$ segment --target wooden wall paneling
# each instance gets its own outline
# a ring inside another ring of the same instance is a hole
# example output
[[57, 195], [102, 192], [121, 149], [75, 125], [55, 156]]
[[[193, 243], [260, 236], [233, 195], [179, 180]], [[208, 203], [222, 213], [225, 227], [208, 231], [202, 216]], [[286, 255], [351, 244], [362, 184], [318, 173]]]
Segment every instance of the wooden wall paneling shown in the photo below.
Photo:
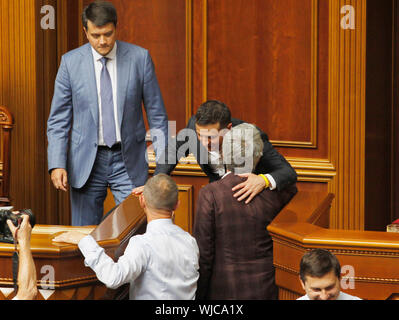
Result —
[[[335, 170], [328, 157], [328, 126], [328, 95], [329, 53], [329, 0], [319, 0], [317, 1], [309, 1], [309, 6], [311, 13], [307, 15], [311, 18], [305, 22], [311, 26], [307, 28], [310, 33], [305, 36], [309, 39], [307, 44], [311, 46], [309, 60], [310, 62], [307, 67], [310, 68], [311, 80], [307, 86], [310, 89], [305, 89], [304, 93], [307, 93], [313, 99], [310, 105], [306, 105], [306, 109], [311, 113], [310, 122], [306, 125], [311, 131], [313, 137], [310, 141], [316, 141], [316, 148], [306, 148], [306, 143], [302, 146], [299, 144], [293, 147], [289, 147], [291, 145], [288, 140], [283, 142], [283, 146], [276, 148], [287, 157], [307, 162], [310, 160], [315, 160], [314, 170], [318, 170], [320, 160], [330, 162], [330, 167]], [[272, 141], [276, 140], [273, 131], [268, 132]], [[282, 130], [290, 131], [292, 128], [281, 125]], [[296, 111], [299, 107], [295, 105], [287, 107]], [[291, 42], [300, 41], [295, 38], [291, 38]], [[280, 110], [281, 116], [279, 117], [284, 117], [284, 112]], [[302, 16], [297, 19], [305, 19]], [[282, 85], [277, 82], [277, 86]]]
[[[317, 93], [315, 89], [317, 68], [317, 1], [259, 1], [249, 2], [240, 0], [228, 1], [208, 1], [208, 9], [207, 38], [208, 42], [207, 91], [208, 98], [217, 98], [224, 101], [232, 110], [233, 116], [240, 118], [252, 123], [256, 123], [267, 132], [274, 135], [270, 138], [278, 145], [315, 147], [315, 141], [316, 101]], [[254, 17], [250, 19], [241, 19], [244, 17]]]
[[[242, 1], [225, 2], [208, 0], [196, 5], [194, 13], [196, 23], [202, 23], [202, 27], [194, 26], [195, 47], [204, 55], [195, 54], [194, 68], [196, 81], [201, 80], [202, 86], [196, 85], [195, 88], [201, 90], [204, 100], [214, 98], [225, 101], [231, 108], [234, 116], [255, 123], [267, 132], [272, 142], [289, 160], [298, 173], [300, 181], [321, 182], [329, 182], [335, 176], [335, 168], [328, 158], [328, 135], [325, 129], [328, 125], [328, 19], [329, 11], [328, 2], [315, 0], [303, 2], [283, 1], [255, 1], [245, 7]], [[241, 16], [252, 16], [253, 19], [242, 20]], [[195, 98], [200, 93], [194, 93]], [[201, 38], [202, 44], [198, 44]]]
[[[37, 46], [36, 57], [36, 62], [38, 70], [38, 86], [37, 90], [38, 96], [38, 103], [40, 110], [37, 115], [42, 126], [40, 130], [41, 135], [40, 139], [45, 147], [47, 147], [47, 137], [46, 133], [47, 127], [47, 120], [49, 115], [54, 88], [54, 83], [58, 67], [59, 48], [63, 42], [59, 36], [64, 33], [66, 29], [66, 25], [60, 17], [62, 12], [64, 17], [66, 17], [66, 11], [59, 5], [61, 1], [53, 0], [49, 1], [39, 0], [36, 3], [36, 33], [37, 37], [36, 42]], [[54, 188], [48, 173], [47, 158], [47, 149], [48, 148], [44, 148], [42, 157], [40, 159], [43, 164], [43, 184], [42, 188], [45, 204], [38, 223], [59, 224], [68, 224], [68, 220], [61, 219], [69, 216], [69, 205], [65, 206], [60, 206], [59, 198], [64, 195]], [[43, 30], [40, 25], [40, 21], [43, 16], [40, 12], [43, 5], [50, 5], [55, 9], [56, 19], [56, 30], [49, 29]]]
[[298, 176], [298, 181], [321, 182], [327, 183], [331, 181], [336, 174], [334, 167], [329, 160], [325, 159], [298, 158], [286, 157], [292, 166], [296, 171]]
[[[311, 66], [313, 78], [312, 81], [313, 88], [317, 88], [315, 93], [312, 89], [312, 97], [317, 98], [316, 105], [317, 109], [315, 113], [317, 118], [316, 125], [316, 136], [317, 146], [315, 149], [296, 147], [277, 147], [277, 149], [285, 155], [287, 159], [296, 171], [298, 175], [298, 189], [303, 191], [310, 190], [319, 191], [326, 190], [327, 186], [334, 178], [336, 174], [336, 169], [328, 157], [328, 83], [329, 61], [329, 6], [328, 1], [321, 0], [316, 2], [312, 2], [312, 21], [317, 18], [317, 22], [313, 22], [311, 30], [313, 48], [312, 51]], [[314, 52], [314, 47], [317, 47], [317, 53]], [[315, 70], [318, 70], [315, 76]], [[312, 122], [314, 118], [311, 116]], [[286, 142], [286, 146], [290, 143]]]
[[[26, 55], [25, 59], [32, 59], [32, 62], [35, 66], [34, 78], [28, 79], [36, 84], [31, 84], [35, 99], [34, 104], [30, 106], [31, 117], [36, 124], [28, 124], [33, 127], [30, 132], [23, 129], [25, 134], [28, 134], [28, 140], [30, 144], [34, 149], [32, 153], [32, 159], [35, 165], [30, 169], [34, 172], [28, 173], [34, 176], [34, 180], [27, 190], [31, 196], [35, 198], [33, 207], [33, 211], [37, 216], [39, 221], [46, 221], [46, 195], [45, 190], [47, 166], [46, 163], [46, 146], [45, 142], [46, 130], [45, 108], [43, 106], [43, 88], [44, 84], [42, 80], [42, 70], [39, 69], [40, 67], [39, 59], [43, 58], [43, 53], [38, 42], [39, 37], [37, 33], [41, 29], [40, 24], [41, 17], [39, 7], [40, 1], [30, 1], [32, 11], [31, 13], [34, 24], [33, 28], [22, 30], [26, 34], [31, 34], [35, 29], [35, 34], [33, 37], [34, 45], [34, 49], [33, 57]], [[30, 207], [30, 204], [26, 204], [22, 207]]]
[[[393, 65], [392, 72], [393, 70], [393, 84], [392, 123], [391, 127], [392, 131], [392, 146], [391, 163], [395, 164], [399, 163], [399, 132], [398, 128], [399, 120], [399, 6], [398, 1], [394, 1], [393, 4]], [[392, 210], [391, 215], [391, 222], [399, 218], [399, 166], [393, 164], [391, 167], [392, 182], [391, 193], [391, 206]]]
[[191, 186], [190, 192], [191, 194], [191, 202], [186, 202], [193, 207], [189, 206], [186, 208], [181, 207], [181, 210], [191, 211], [191, 215], [189, 229], [190, 234], [192, 232], [195, 220], [195, 215], [197, 207], [197, 201], [201, 188], [209, 183], [208, 177], [200, 176], [194, 177], [189, 175], [185, 176], [186, 175], [180, 175], [180, 173], [172, 173], [172, 176], [178, 185], [180, 191], [180, 186]]
[[[310, 92], [307, 93], [310, 95], [310, 101], [309, 106], [304, 106], [310, 108], [310, 118], [308, 122], [310, 132], [308, 141], [303, 141], [271, 140], [274, 146], [283, 146], [305, 148], [317, 148], [317, 122], [318, 84], [318, 26], [318, 13], [319, 11], [318, 6], [319, 0], [311, 0], [311, 11], [310, 18], [311, 22], [310, 35], [310, 63], [306, 66], [310, 72]], [[302, 91], [304, 94], [306, 91]]]
[[302, 257], [305, 252], [305, 250], [299, 247], [291, 245], [286, 245], [283, 241], [273, 238], [273, 249], [274, 255], [273, 259], [276, 270], [276, 277], [275, 281], [279, 288], [279, 299], [284, 300], [293, 300], [300, 297], [299, 292], [305, 293], [301, 286], [299, 279], [299, 264]]
[[[131, 1], [127, 0], [112, 0], [118, 12], [118, 39], [139, 45], [149, 50], [155, 64], [157, 76], [161, 89], [170, 122], [176, 121], [178, 131], [186, 126], [187, 113], [191, 111], [191, 82], [190, 77], [191, 71], [191, 28], [192, 18], [191, 1], [179, 0], [166, 1], [144, 0]], [[85, 5], [91, 1], [84, 1]]]
[[299, 191], [318, 192], [326, 192], [327, 194], [328, 187], [328, 183], [314, 182], [305, 181], [305, 182], [300, 181], [298, 182], [297, 183], [297, 187]]
[[193, 0], [186, 0], [186, 26], [185, 30], [186, 38], [186, 87], [185, 85], [186, 94], [185, 123], [184, 128], [193, 114], [193, 18]]
[[[38, 96], [37, 100], [40, 107], [40, 111], [37, 116], [41, 118], [39, 121], [42, 125], [40, 138], [44, 146], [47, 147], [46, 124], [50, 109], [51, 99], [53, 91], [55, 77], [57, 70], [57, 31], [49, 29], [45, 30], [41, 29], [40, 22], [42, 17], [41, 10], [42, 6], [46, 5], [50, 5], [57, 9], [56, 0], [48, 1], [38, 0], [36, 3], [36, 43], [37, 47], [36, 54], [36, 61], [38, 73], [37, 76], [37, 90]], [[40, 214], [39, 223], [57, 223], [58, 221], [56, 217], [58, 212], [57, 203], [57, 194], [51, 182], [47, 169], [47, 148], [44, 148], [44, 153], [41, 158], [43, 165], [42, 189], [45, 202], [43, 210]]]
[[[310, 115], [306, 127], [310, 129], [309, 141], [295, 145], [292, 141], [280, 141], [286, 148], [278, 148], [283, 154], [294, 155], [287, 158], [299, 174], [299, 181], [312, 182], [308, 187], [303, 182], [298, 188], [317, 190], [325, 190], [327, 185], [335, 175], [335, 168], [327, 158], [328, 142], [325, 128], [328, 124], [327, 114], [328, 104], [328, 3], [324, 1], [308, 1], [307, 23], [309, 32], [305, 35], [309, 46], [307, 58], [308, 63], [305, 68], [311, 76], [306, 90], [310, 98], [307, 107]], [[212, 85], [213, 66], [221, 63], [228, 64], [231, 59], [231, 54], [228, 45], [237, 46], [238, 40], [247, 41], [248, 35], [237, 38], [236, 29], [241, 27], [240, 23], [236, 28], [229, 17], [223, 19], [228, 20], [226, 30], [219, 26], [219, 15], [224, 16], [226, 10], [222, 9], [218, 13], [214, 13], [215, 8], [227, 6], [226, 2], [211, 2], [207, 0], [193, 2], [193, 99], [194, 113], [202, 102], [209, 98], [209, 81]], [[209, 38], [219, 33], [223, 30], [223, 35], [234, 39], [229, 43], [220, 45], [216, 40], [212, 42]], [[245, 103], [245, 107], [239, 106], [239, 112], [247, 114], [253, 110], [259, 113], [265, 112], [259, 106], [247, 106]], [[216, 98], [223, 100], [220, 87], [224, 85], [222, 81], [215, 83], [213, 90], [218, 93]], [[235, 12], [241, 1], [236, 1], [228, 4]], [[300, 17], [301, 13], [291, 9], [291, 14], [296, 14]], [[259, 37], [265, 37], [266, 32], [259, 32]], [[305, 146], [317, 146], [317, 148], [310, 150]], [[286, 1], [279, 10], [283, 13]], [[260, 2], [254, 2], [253, 6], [261, 6]], [[249, 89], [258, 96], [258, 90]], [[208, 63], [210, 59], [214, 59], [213, 65]], [[274, 81], [274, 86], [282, 86]], [[232, 77], [230, 72], [225, 78]], [[293, 39], [294, 45], [299, 40]], [[284, 130], [288, 132], [287, 128], [281, 125]], [[215, 41], [217, 48], [213, 49]], [[280, 142], [274, 141], [275, 146]], [[272, 139], [274, 137], [267, 131]], [[246, 80], [251, 77], [246, 75]], [[259, 9], [258, 12], [266, 12]], [[257, 28], [265, 27], [262, 25]]]
[[179, 194], [179, 198], [180, 204], [175, 213], [175, 221], [174, 219], [175, 224], [179, 226], [184, 230], [192, 234], [193, 220], [192, 222], [193, 216], [193, 185], [182, 185], [178, 184]]
[[57, 50], [58, 62], [60, 62], [62, 55], [71, 50], [77, 48], [80, 44], [80, 40], [81, 38], [77, 35], [83, 33], [81, 19], [82, 7], [82, 0], [75, 1], [61, 0], [51, 0], [56, 2], [55, 6], [57, 13]]
[[370, 0], [367, 3], [367, 40], [366, 90], [365, 143], [365, 172], [369, 173], [365, 177], [365, 220], [365, 230], [385, 231], [387, 225], [393, 221], [391, 217], [392, 203], [391, 199], [392, 193], [392, 177], [391, 167], [396, 165], [391, 156], [393, 143], [392, 130], [395, 125], [394, 118], [393, 95], [393, 23], [392, 14], [394, 1], [390, 0], [382, 2]]
[[192, 91], [193, 103], [192, 115], [194, 114], [198, 108], [207, 98], [207, 90], [206, 86], [207, 82], [207, 9], [207, 0], [198, 0], [193, 2], [192, 8], [193, 12], [192, 41], [193, 54], [192, 69], [193, 93]]
[[335, 193], [336, 197], [332, 210], [331, 223], [332, 228], [355, 229], [364, 229], [364, 200], [365, 166], [364, 162], [365, 154], [365, 105], [366, 27], [366, 0], [351, 1], [356, 13], [356, 25], [354, 30], [341, 28], [341, 19], [340, 8], [349, 3], [345, 1], [329, 1], [329, 32], [330, 36], [329, 57], [329, 158], [337, 170], [337, 174], [329, 185], [329, 192]]
[[45, 152], [43, 134], [43, 110], [40, 104], [41, 98], [40, 94], [39, 73], [36, 58], [38, 50], [37, 43], [37, 16], [38, 2], [30, 0], [13, 1], [1, 0], [0, 5], [0, 41], [2, 45], [0, 68], [1, 85], [0, 90], [0, 104], [7, 106], [14, 116], [15, 120], [15, 129], [13, 133], [11, 147], [11, 171], [10, 192], [12, 203], [16, 209], [27, 208], [32, 208], [40, 222], [44, 214], [45, 208], [44, 176], [45, 164], [43, 160]]

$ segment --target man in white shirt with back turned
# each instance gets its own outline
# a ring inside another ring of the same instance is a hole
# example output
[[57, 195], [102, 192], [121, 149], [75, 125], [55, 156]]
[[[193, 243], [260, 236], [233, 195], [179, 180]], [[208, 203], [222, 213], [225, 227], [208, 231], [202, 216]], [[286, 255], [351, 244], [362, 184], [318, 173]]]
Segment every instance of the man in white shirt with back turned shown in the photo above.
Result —
[[77, 244], [85, 258], [85, 265], [92, 268], [100, 281], [110, 288], [116, 288], [126, 283], [130, 283], [130, 299], [145, 300], [187, 300], [194, 299], [199, 275], [198, 268], [199, 250], [195, 239], [189, 234], [174, 224], [172, 220], [174, 211], [178, 205], [178, 190], [175, 182], [168, 175], [160, 174], [148, 180], [139, 199], [140, 203], [146, 214], [148, 223], [146, 233], [132, 237], [123, 255], [116, 263], [108, 256], [92, 237], [75, 231], [64, 233], [53, 239], [53, 241]]

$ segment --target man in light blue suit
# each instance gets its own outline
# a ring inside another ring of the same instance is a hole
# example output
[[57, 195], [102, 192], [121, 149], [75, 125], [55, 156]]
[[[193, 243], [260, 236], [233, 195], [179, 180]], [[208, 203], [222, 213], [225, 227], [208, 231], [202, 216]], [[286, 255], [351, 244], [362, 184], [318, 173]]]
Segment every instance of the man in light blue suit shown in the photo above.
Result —
[[145, 108], [150, 129], [158, 132], [156, 136], [165, 138], [154, 138], [153, 142], [156, 154], [165, 148], [168, 124], [166, 112], [152, 61], [148, 51], [138, 46], [116, 40], [117, 15], [114, 6], [108, 2], [94, 2], [85, 8], [82, 17], [85, 32], [89, 43], [67, 53], [62, 58], [55, 83], [54, 94], [47, 127], [48, 145], [48, 167], [54, 187], [66, 192], [69, 184], [73, 225], [94, 225], [100, 223], [103, 213], [103, 204], [109, 186], [118, 205], [131, 193], [133, 188], [145, 184], [148, 176], [148, 164], [146, 160], [146, 131], [143, 118], [142, 101]]

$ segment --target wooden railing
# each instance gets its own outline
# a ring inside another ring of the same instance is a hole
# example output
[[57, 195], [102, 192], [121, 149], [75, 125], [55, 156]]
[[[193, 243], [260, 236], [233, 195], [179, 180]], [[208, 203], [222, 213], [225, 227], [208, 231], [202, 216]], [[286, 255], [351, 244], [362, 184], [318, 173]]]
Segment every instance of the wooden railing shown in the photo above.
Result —
[[[92, 235], [97, 242], [105, 249], [106, 253], [116, 260], [122, 255], [130, 238], [134, 235], [144, 233], [146, 225], [146, 217], [135, 196], [130, 196], [97, 226], [76, 227], [49, 225], [37, 225], [32, 229], [31, 247], [37, 273], [39, 294], [37, 299], [59, 300], [80, 299], [125, 299], [128, 294], [128, 287], [124, 286], [118, 290], [107, 289], [97, 278], [94, 272], [84, 265], [84, 259], [77, 246], [64, 243], [55, 243], [51, 240], [61, 232], [75, 230]], [[12, 273], [12, 261], [11, 257], [14, 251], [14, 246], [10, 244], [0, 243], [0, 299], [12, 299], [14, 295]]]
[[330, 194], [299, 192], [267, 228], [273, 239], [274, 247], [274, 264], [276, 268], [276, 283], [279, 288], [279, 299], [295, 299], [304, 294], [299, 282], [299, 265], [301, 258], [306, 251], [315, 248], [323, 248], [329, 250], [335, 254], [341, 263], [341, 267], [346, 266], [342, 281], [343, 291], [361, 298], [377, 300], [393, 299], [399, 291], [399, 234], [385, 232], [340, 230], [328, 229], [329, 209], [334, 196]]

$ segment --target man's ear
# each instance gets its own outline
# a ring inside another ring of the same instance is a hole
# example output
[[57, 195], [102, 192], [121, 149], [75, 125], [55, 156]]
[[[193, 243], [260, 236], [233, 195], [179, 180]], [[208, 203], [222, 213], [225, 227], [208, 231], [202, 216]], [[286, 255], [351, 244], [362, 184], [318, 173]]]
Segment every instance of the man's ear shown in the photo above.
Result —
[[219, 131], [219, 135], [222, 137], [224, 137], [226, 133], [227, 134], [232, 128], [232, 123], [229, 123], [226, 127], [220, 130]]
[[306, 292], [305, 285], [300, 276], [299, 275], [299, 280], [304, 291]]
[[140, 194], [139, 197], [139, 202], [142, 209], [145, 209], [146, 205], [144, 196], [142, 195], [144, 194]]
[[174, 211], [178, 210], [177, 209], [180, 205], [180, 200], [178, 200], [173, 210]]

